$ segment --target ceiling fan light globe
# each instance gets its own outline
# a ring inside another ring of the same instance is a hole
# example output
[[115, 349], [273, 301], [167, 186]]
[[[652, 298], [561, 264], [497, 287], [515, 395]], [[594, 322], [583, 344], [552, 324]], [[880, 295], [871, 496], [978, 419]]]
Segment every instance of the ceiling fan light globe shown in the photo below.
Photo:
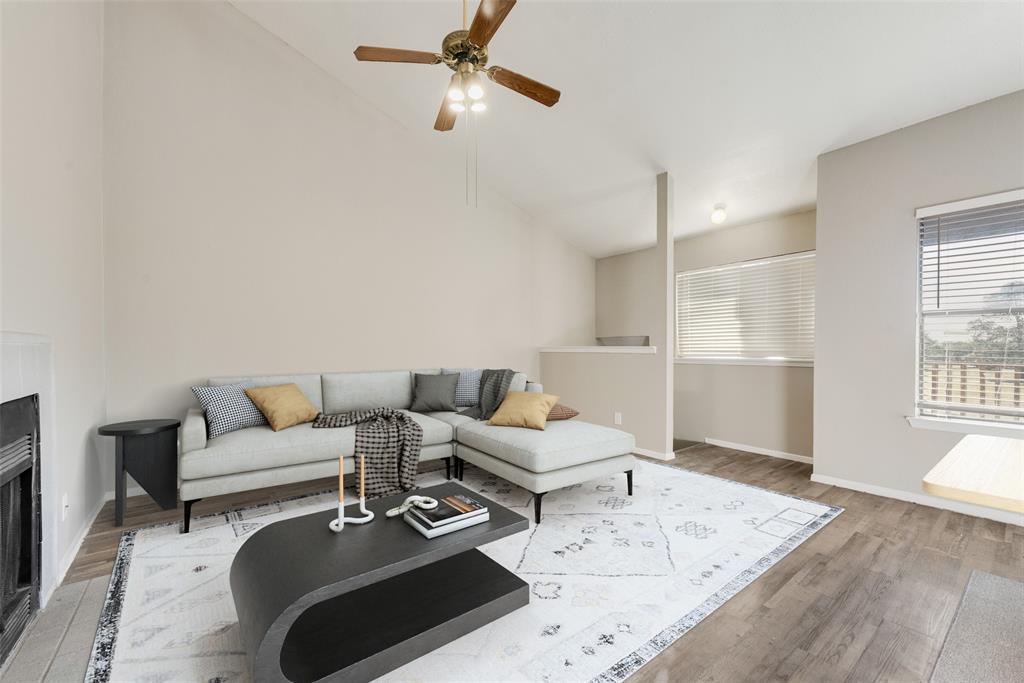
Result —
[[482, 87], [478, 83], [474, 83], [469, 86], [467, 91], [468, 97], [474, 100], [480, 100], [484, 95], [484, 91]]
[[459, 113], [464, 112], [466, 109], [465, 105], [460, 102], [453, 102], [449, 104], [449, 109], [454, 112]]
[[454, 102], [462, 102], [465, 98], [465, 92], [463, 88], [463, 84], [461, 74], [458, 72], [452, 75], [447, 93], [447, 97]]
[[487, 110], [487, 106], [484, 102], [480, 101], [475, 101], [471, 106], [471, 110], [474, 112], [482, 112]]

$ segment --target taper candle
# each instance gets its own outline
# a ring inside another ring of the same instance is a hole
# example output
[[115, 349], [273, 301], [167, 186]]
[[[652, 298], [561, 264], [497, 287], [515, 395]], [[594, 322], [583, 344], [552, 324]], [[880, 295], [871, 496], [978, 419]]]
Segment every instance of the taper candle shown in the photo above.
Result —
[[365, 497], [365, 454], [360, 455], [360, 488], [359, 493], [361, 499]]
[[339, 475], [338, 479], [339, 483], [339, 492], [338, 496], [339, 504], [342, 505], [344, 504], [344, 456], [339, 456]]

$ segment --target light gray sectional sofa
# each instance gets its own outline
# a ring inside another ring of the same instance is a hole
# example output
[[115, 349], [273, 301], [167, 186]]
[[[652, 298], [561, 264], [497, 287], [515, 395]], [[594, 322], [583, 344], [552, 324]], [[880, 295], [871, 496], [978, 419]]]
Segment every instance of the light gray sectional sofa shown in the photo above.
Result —
[[[630, 495], [632, 490], [634, 436], [622, 431], [575, 420], [550, 421], [544, 431], [492, 425], [453, 412], [409, 413], [424, 428], [420, 461], [444, 459], [449, 479], [454, 465], [460, 479], [464, 460], [532, 491], [535, 495], [535, 519], [540, 522], [541, 498], [545, 492], [612, 473], [626, 473]], [[184, 504], [183, 531], [188, 531], [192, 504], [203, 498], [338, 475], [338, 457], [344, 455], [344, 473], [354, 472], [355, 427], [313, 430], [311, 422], [275, 432], [268, 426], [246, 428], [208, 440], [206, 423], [202, 408], [189, 409], [182, 424], [179, 461], [180, 497]], [[414, 374], [439, 374], [439, 369], [426, 370], [309, 374], [211, 378], [207, 384], [215, 386], [247, 382], [256, 387], [294, 383], [320, 411], [330, 414], [388, 406], [405, 411], [411, 406]], [[516, 373], [509, 391], [543, 391], [539, 384], [528, 382], [525, 374]]]

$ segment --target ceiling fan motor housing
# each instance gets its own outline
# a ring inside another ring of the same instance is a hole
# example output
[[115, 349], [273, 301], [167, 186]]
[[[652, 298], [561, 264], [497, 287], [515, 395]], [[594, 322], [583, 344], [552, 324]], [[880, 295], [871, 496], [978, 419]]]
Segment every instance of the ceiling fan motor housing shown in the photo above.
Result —
[[483, 70], [487, 62], [488, 55], [486, 47], [480, 47], [469, 41], [469, 30], [457, 30], [448, 34], [444, 39], [442, 45], [441, 57], [443, 62], [454, 71], [459, 71], [459, 65], [465, 63], [473, 66], [473, 70]]

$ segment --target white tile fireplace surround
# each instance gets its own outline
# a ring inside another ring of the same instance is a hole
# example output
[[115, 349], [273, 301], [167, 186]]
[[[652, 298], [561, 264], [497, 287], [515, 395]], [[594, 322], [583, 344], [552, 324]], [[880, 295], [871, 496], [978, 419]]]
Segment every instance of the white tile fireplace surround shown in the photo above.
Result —
[[56, 433], [53, 421], [55, 396], [53, 366], [53, 343], [49, 337], [19, 332], [0, 332], [0, 403], [32, 394], [40, 394], [40, 449], [42, 513], [41, 518], [42, 555], [40, 571], [40, 602], [44, 606], [55, 589], [62, 574], [57, 548], [57, 539], [59, 515], [59, 501], [53, 497], [57, 487], [55, 463], [51, 456], [56, 444]]

